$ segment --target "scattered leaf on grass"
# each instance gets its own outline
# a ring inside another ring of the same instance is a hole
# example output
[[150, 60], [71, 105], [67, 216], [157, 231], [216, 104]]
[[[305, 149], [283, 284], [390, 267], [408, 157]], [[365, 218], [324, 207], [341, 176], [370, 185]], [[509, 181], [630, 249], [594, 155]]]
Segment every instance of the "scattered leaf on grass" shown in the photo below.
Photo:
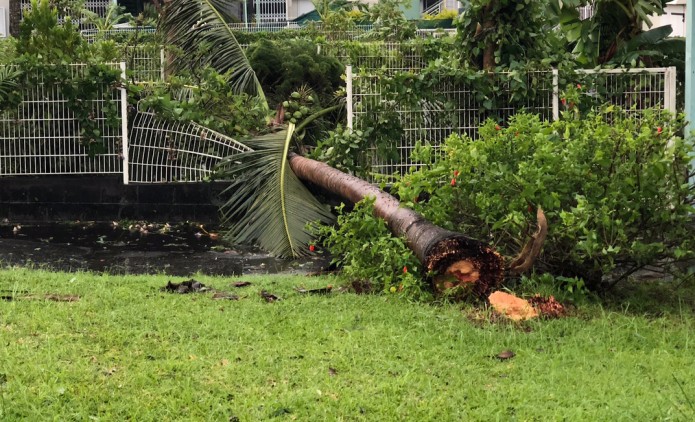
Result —
[[211, 290], [203, 284], [193, 279], [179, 283], [175, 283], [168, 281], [167, 285], [160, 290], [167, 292], [183, 294], [197, 292], [202, 292]]
[[12, 296], [0, 296], [0, 298], [7, 301], [20, 300], [45, 300], [57, 302], [76, 302], [80, 300], [80, 296], [76, 295], [47, 294], [42, 295], [34, 295]]
[[260, 295], [266, 302], [270, 303], [281, 300], [280, 298], [264, 290], [263, 289], [260, 293]]
[[241, 282], [236, 282], [231, 285], [234, 287], [239, 288], [248, 286], [252, 284], [251, 282], [245, 281], [239, 281]]
[[512, 358], [516, 355], [513, 351], [509, 350], [504, 350], [496, 355], [495, 357], [500, 360], [502, 361], [507, 360]]
[[48, 294], [44, 296], [44, 299], [52, 301], [61, 302], [76, 302], [80, 300], [80, 296], [74, 295], [66, 295], [52, 294]]
[[228, 359], [223, 359], [220, 361], [220, 365], [224, 367], [229, 365], [229, 363], [230, 363]]
[[336, 376], [337, 374], [337, 370], [335, 368], [329, 367], [328, 370], [329, 375], [332, 376]]
[[295, 288], [296, 291], [301, 294], [330, 294], [332, 289], [332, 285], [328, 285], [325, 287], [321, 288], [309, 289], [299, 288]]
[[269, 417], [276, 418], [274, 417], [279, 417], [287, 414], [291, 414], [292, 413], [290, 409], [282, 407], [277, 409], [269, 415], [271, 416]]
[[239, 300], [239, 296], [232, 294], [228, 292], [217, 292], [213, 294], [212, 299], [215, 300]]

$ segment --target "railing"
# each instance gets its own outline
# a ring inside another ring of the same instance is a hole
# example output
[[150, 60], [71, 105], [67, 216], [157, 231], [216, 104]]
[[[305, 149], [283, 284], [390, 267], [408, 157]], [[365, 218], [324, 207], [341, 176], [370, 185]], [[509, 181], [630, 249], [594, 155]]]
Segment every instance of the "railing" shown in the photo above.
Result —
[[[513, 106], [497, 106], [492, 109], [484, 104], [478, 94], [478, 89], [468, 81], [449, 77], [445, 75], [435, 82], [433, 91], [425, 94], [414, 104], [403, 101], [397, 92], [384, 92], [382, 80], [390, 77], [388, 72], [364, 73], [348, 65], [346, 72], [348, 127], [352, 129], [366, 129], [366, 125], [373, 125], [377, 113], [385, 113], [384, 118], [400, 136], [392, 139], [391, 156], [377, 156], [374, 147], [371, 154], [374, 158], [372, 169], [375, 174], [388, 175], [406, 172], [408, 168], [419, 165], [411, 160], [411, 152], [417, 142], [426, 142], [437, 148], [451, 133], [465, 133], [473, 139], [478, 138], [478, 128], [489, 117], [502, 121], [522, 109], [539, 114], [545, 121], [558, 119], [562, 109], [557, 70], [532, 72], [528, 74], [526, 84], [533, 87], [532, 95], [527, 95], [522, 103], [512, 100], [508, 81], [500, 80], [501, 92], [497, 94], [496, 104], [517, 104]], [[573, 84], [579, 84], [586, 99], [598, 103], [607, 102], [634, 112], [658, 105], [669, 111], [675, 112], [675, 94], [676, 90], [675, 67], [642, 69], [590, 71], [579, 71]]]
[[422, 13], [424, 15], [428, 15], [433, 16], [438, 14], [442, 12], [445, 8], [445, 0], [440, 0], [440, 1], [423, 10]]

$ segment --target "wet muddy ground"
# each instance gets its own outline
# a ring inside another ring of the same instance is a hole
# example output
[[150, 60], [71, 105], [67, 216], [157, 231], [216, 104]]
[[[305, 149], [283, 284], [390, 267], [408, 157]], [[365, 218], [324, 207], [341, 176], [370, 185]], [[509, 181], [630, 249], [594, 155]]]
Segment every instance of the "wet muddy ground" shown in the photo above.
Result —
[[226, 245], [212, 228], [193, 223], [174, 225], [131, 222], [106, 223], [80, 222], [45, 225], [26, 225], [6, 221], [0, 225], [0, 266], [11, 266], [15, 265], [66, 271], [84, 270], [114, 274], [165, 274], [175, 276], [187, 276], [197, 273], [212, 275], [232, 275], [278, 273], [289, 273], [304, 274], [319, 271], [328, 264], [328, 259], [320, 255], [300, 260], [283, 260], [275, 258], [256, 248]]

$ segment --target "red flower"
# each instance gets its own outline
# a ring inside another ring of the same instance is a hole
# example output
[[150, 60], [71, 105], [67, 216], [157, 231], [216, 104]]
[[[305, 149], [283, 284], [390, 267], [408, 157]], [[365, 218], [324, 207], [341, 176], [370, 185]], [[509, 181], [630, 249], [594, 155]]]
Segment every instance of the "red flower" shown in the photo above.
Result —
[[455, 178], [456, 177], [459, 175], [459, 171], [458, 170], [454, 170], [453, 174]]
[[658, 128], [657, 126], [657, 133], [660, 134], [661, 134], [663, 129], [661, 129], [663, 128], [659, 126]]
[[455, 178], [451, 180], [451, 185], [453, 188], [456, 184], [456, 180]]
[[501, 131], [501, 128], [499, 124], [495, 125], [495, 130], [499, 131], [500, 129]]
[[315, 245], [311, 244], [310, 246], [309, 244], [309, 250], [312, 252], [316, 251], [315, 250]]
[[576, 85], [577, 89], [581, 89], [580, 90], [582, 89], [582, 85], [580, 84], [578, 84]]
[[408, 271], [408, 270], [407, 266], [404, 266], [403, 268], [403, 272], [405, 275]]
[[563, 98], [562, 97], [561, 102], [563, 106], [566, 105], [567, 100], [565, 99], [567, 98]]

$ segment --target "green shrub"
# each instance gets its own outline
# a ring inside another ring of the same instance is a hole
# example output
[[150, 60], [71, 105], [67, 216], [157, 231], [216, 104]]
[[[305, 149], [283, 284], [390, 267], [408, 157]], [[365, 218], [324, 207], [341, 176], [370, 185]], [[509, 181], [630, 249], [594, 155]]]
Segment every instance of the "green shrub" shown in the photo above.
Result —
[[[231, 85], [227, 83], [227, 79], [209, 66], [198, 70], [196, 75], [171, 76], [166, 83], [144, 87], [136, 85], [129, 85], [130, 94], [129, 98], [131, 102], [137, 102], [140, 110], [151, 110], [170, 120], [184, 122], [192, 121], [232, 137], [244, 137], [266, 131], [267, 111], [258, 98], [254, 98], [245, 94], [241, 95], [234, 93]], [[195, 86], [189, 85], [192, 79]]]
[[435, 223], [481, 239], [489, 239], [503, 254], [512, 255], [519, 251], [534, 223], [536, 206], [542, 207], [548, 219], [549, 231], [545, 246], [536, 268], [563, 277], [580, 277], [591, 287], [597, 287], [605, 276], [619, 269], [624, 274], [652, 263], [668, 263], [693, 256], [692, 188], [687, 181], [689, 155], [694, 151], [692, 139], [684, 140], [676, 135], [683, 128], [683, 119], [655, 109], [645, 111], [638, 116], [608, 107], [579, 119], [572, 111], [566, 111], [562, 119], [555, 122], [541, 122], [537, 116], [522, 113], [510, 119], [508, 127], [502, 128], [491, 120], [481, 127], [478, 140], [456, 135], [450, 137], [439, 152], [429, 146], [419, 147], [416, 156], [426, 166], [405, 176], [395, 188], [400, 197]]
[[318, 96], [318, 104], [327, 104], [333, 97], [336, 90], [341, 87], [343, 83], [341, 78], [344, 68], [336, 58], [318, 54], [316, 43], [303, 40], [271, 41], [267, 40], [262, 40], [248, 48], [247, 56], [272, 106], [286, 100], [292, 92], [305, 85], [312, 89]]
[[351, 281], [369, 284], [373, 290], [389, 293], [399, 293], [412, 298], [422, 299], [428, 295], [422, 279], [418, 276], [419, 262], [412, 252], [405, 244], [403, 240], [392, 236], [384, 220], [373, 216], [374, 198], [368, 198], [356, 204], [352, 212], [346, 213], [343, 204], [337, 208], [339, 215], [336, 226], [318, 226], [315, 231], [323, 240], [323, 244], [333, 257], [333, 263], [342, 267], [342, 275]]
[[324, 162], [333, 167], [346, 173], [355, 175], [362, 178], [368, 178], [372, 155], [369, 152], [369, 146], [361, 130], [351, 131], [338, 125], [335, 130], [329, 131], [327, 138], [318, 142], [317, 148], [314, 150], [312, 158]]

